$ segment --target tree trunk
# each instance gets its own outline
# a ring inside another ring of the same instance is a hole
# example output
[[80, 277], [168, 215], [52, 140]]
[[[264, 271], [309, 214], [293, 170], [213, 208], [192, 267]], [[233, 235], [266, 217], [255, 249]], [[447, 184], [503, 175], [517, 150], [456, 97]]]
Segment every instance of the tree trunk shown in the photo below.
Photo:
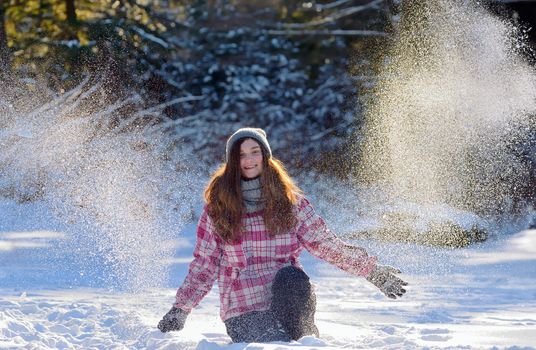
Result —
[[10, 54], [7, 42], [7, 34], [5, 24], [5, 8], [4, 1], [0, 1], [0, 74], [6, 73], [9, 69], [10, 63]]
[[70, 23], [75, 23], [77, 19], [76, 14], [74, 0], [66, 0], [66, 11], [67, 21]]

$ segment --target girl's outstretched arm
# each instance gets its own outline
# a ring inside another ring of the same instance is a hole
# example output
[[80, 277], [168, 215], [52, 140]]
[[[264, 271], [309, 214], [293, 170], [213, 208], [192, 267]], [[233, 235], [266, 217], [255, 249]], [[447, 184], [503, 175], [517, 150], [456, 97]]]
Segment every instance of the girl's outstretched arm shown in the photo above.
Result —
[[339, 239], [333, 232], [331, 232], [322, 218], [316, 214], [312, 206], [307, 199], [303, 197], [299, 200], [297, 213], [298, 219], [298, 225], [297, 236], [302, 245], [313, 255], [324, 260], [329, 263], [336, 266], [345, 271], [354, 275], [367, 277], [374, 268], [376, 264], [376, 257], [369, 256], [365, 249], [360, 247], [348, 244]]
[[218, 271], [220, 263], [221, 255], [220, 239], [216, 235], [214, 226], [207, 212], [207, 208], [205, 205], [197, 227], [197, 236], [196, 245], [194, 251], [194, 259], [190, 264], [188, 274], [183, 283], [177, 291], [174, 307], [179, 308], [186, 312], [190, 312], [191, 309], [198, 305], [203, 298], [211, 289], [218, 275]]
[[311, 254], [324, 260], [331, 264], [336, 266], [345, 271], [358, 276], [364, 276], [370, 282], [379, 288], [382, 293], [389, 297], [394, 299], [403, 295], [407, 291], [403, 288], [408, 284], [394, 275], [401, 272], [389, 266], [383, 266], [376, 263], [376, 257], [370, 257], [364, 248], [346, 243], [341, 240], [332, 232], [329, 229], [322, 218], [316, 214], [312, 206], [305, 198], [301, 198], [298, 204], [298, 238], [302, 244]]

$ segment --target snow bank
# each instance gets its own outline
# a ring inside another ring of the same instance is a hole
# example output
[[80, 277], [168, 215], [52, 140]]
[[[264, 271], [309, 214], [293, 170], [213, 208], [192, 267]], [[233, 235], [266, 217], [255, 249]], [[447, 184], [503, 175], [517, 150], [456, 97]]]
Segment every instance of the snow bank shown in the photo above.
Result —
[[[368, 241], [361, 242], [372, 252], [379, 255], [380, 261], [400, 267], [405, 273], [402, 277], [411, 284], [405, 297], [396, 301], [388, 299], [364, 280], [352, 277], [306, 254], [301, 259], [315, 286], [318, 300], [316, 319], [322, 338], [306, 337], [296, 342], [260, 344], [232, 344], [218, 315], [218, 292], [216, 287], [190, 315], [183, 331], [164, 334], [155, 329], [159, 319], [170, 307], [176, 287], [184, 276], [193, 250], [194, 225], [190, 225], [172, 242], [178, 254], [166, 262], [171, 265], [173, 280], [164, 288], [153, 288], [133, 293], [96, 288], [87, 288], [73, 282], [70, 268], [62, 263], [76, 264], [76, 260], [56, 260], [54, 250], [63, 248], [56, 241], [64, 239], [60, 226], [42, 204], [18, 204], [9, 201], [1, 203], [0, 240], [10, 242], [38, 240], [47, 245], [32, 247], [14, 244], [10, 250], [0, 250], [0, 348], [60, 349], [65, 348], [106, 349], [199, 349], [210, 350], [231, 349], [279, 350], [348, 349], [460, 349], [507, 348], [536, 349], [536, 302], [534, 298], [536, 294], [536, 230], [527, 230], [465, 249], [456, 250], [417, 246], [409, 244], [384, 244]], [[62, 251], [63, 255], [76, 257], [76, 252]]]

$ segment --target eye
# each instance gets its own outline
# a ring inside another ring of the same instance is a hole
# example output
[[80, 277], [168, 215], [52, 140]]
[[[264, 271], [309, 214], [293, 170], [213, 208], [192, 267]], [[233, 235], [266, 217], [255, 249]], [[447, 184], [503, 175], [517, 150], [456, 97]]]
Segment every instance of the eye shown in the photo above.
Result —
[[255, 154], [259, 154], [260, 152], [260, 150], [255, 150], [251, 153]]

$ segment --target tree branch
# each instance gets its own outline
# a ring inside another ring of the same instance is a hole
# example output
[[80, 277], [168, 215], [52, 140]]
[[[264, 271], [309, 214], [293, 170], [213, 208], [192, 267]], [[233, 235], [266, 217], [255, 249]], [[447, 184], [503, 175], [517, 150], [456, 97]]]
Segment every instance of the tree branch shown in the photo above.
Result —
[[331, 9], [349, 2], [354, 1], [352, 0], [338, 0], [330, 3], [324, 4], [316, 4], [315, 6], [315, 10], [318, 11], [322, 11], [327, 9]]
[[176, 98], [164, 103], [139, 111], [134, 114], [136, 117], [145, 115], [153, 113], [175, 104], [186, 102], [194, 101], [202, 99], [206, 97], [202, 95], [200, 96], [189, 96]]
[[355, 6], [343, 9], [332, 14], [324, 18], [305, 23], [280, 23], [275, 26], [281, 28], [294, 29], [298, 29], [310, 27], [323, 25], [328, 23], [332, 23], [340, 19], [368, 9], [376, 6], [385, 0], [375, 0], [363, 5]]
[[367, 30], [310, 30], [296, 30], [290, 29], [288, 30], [266, 30], [265, 33], [269, 35], [296, 36], [312, 35], [325, 36], [388, 36], [388, 33], [379, 31]]

